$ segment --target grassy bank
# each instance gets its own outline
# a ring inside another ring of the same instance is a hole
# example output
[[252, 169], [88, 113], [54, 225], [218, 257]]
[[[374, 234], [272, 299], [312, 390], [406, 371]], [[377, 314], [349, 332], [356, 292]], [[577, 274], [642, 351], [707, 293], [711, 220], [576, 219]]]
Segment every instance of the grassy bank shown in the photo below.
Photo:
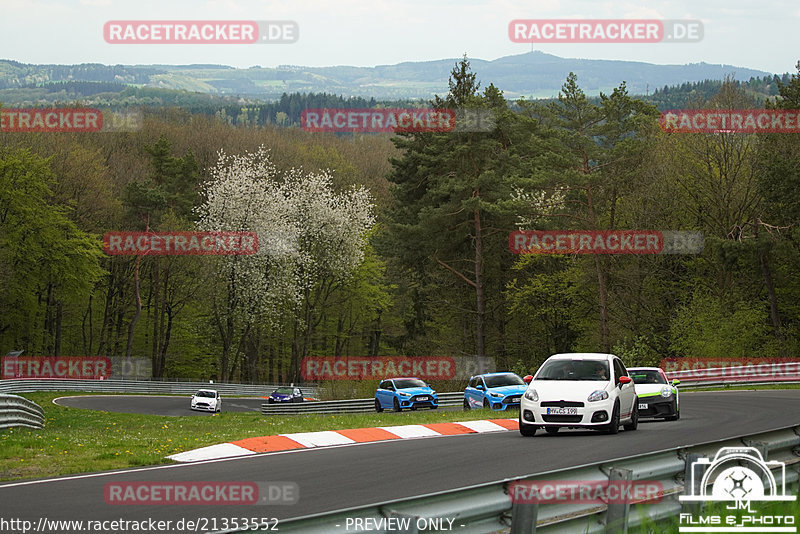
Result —
[[321, 415], [263, 416], [257, 413], [224, 412], [210, 416], [186, 416], [180, 417], [114, 413], [66, 407], [52, 404], [54, 398], [71, 395], [86, 395], [78, 392], [41, 392], [22, 395], [43, 407], [46, 421], [44, 429], [17, 428], [0, 430], [0, 480], [30, 479], [78, 473], [170, 463], [164, 456], [200, 447], [244, 438], [287, 433], [410, 424], [416, 424], [492, 418], [517, 417], [516, 412], [493, 412], [478, 410], [466, 413], [461, 411], [421, 410], [415, 412]]

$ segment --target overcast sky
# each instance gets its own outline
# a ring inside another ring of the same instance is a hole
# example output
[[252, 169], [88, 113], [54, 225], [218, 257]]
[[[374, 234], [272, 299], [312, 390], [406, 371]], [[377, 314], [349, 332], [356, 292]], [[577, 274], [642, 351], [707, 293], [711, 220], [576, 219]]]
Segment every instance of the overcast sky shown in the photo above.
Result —
[[[290, 65], [317, 66], [347, 65], [368, 66], [459, 57], [465, 53], [471, 58], [490, 59], [531, 51], [531, 44], [511, 43], [507, 26], [512, 19], [592, 18], [679, 19], [700, 19], [704, 25], [704, 39], [698, 43], [618, 44], [536, 44], [533, 48], [564, 57], [645, 61], [658, 64], [722, 63], [779, 73], [796, 72], [795, 65], [800, 56], [800, 4], [795, 0], [766, 0], [759, 2], [736, 0], [676, 0], [640, 2], [585, 0], [145, 0], [0, 0], [0, 58], [30, 63], [178, 64], [211, 63], [241, 67]], [[107, 44], [103, 37], [103, 24], [110, 20], [295, 20], [300, 26], [300, 39], [294, 44], [241, 45], [135, 45]]]

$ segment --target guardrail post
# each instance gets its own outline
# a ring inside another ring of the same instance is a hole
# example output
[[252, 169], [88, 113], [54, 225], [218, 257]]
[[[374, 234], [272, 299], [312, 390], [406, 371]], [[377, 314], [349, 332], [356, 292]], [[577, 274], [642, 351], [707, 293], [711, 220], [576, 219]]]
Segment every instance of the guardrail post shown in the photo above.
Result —
[[[685, 457], [684, 482], [684, 495], [701, 495], [703, 490], [701, 482], [705, 471], [705, 464], [699, 464], [696, 470], [693, 465], [701, 458], [706, 456], [695, 453], [688, 453]], [[702, 504], [701, 502], [683, 502], [681, 506], [688, 509], [689, 512], [694, 514], [700, 511]]]
[[[630, 504], [627, 499], [622, 496], [628, 494], [624, 491], [614, 492], [620, 496], [619, 502], [608, 502], [606, 516], [606, 534], [626, 534], [627, 532]], [[609, 485], [616, 483], [622, 489], [631, 483], [633, 471], [629, 469], [617, 468], [609, 468]]]
[[538, 517], [538, 503], [520, 503], [516, 502], [512, 504], [511, 527], [510, 534], [534, 534], [536, 530], [536, 525]]

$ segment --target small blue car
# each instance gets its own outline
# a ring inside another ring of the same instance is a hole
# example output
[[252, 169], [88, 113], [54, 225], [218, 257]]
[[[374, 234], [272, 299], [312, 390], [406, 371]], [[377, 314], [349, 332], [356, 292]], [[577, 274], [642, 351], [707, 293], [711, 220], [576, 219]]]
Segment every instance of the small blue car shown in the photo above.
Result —
[[269, 404], [290, 402], [295, 403], [304, 401], [303, 395], [300, 389], [296, 387], [279, 387], [271, 393], [267, 400]]
[[406, 408], [414, 410], [420, 407], [426, 407], [432, 409], [438, 409], [438, 397], [435, 391], [423, 381], [417, 378], [394, 378], [381, 381], [375, 394], [375, 411], [381, 413], [384, 409], [392, 408], [395, 412], [399, 412]]
[[526, 382], [516, 374], [511, 372], [499, 372], [472, 376], [464, 393], [464, 410], [469, 410], [475, 408], [490, 408], [494, 410], [505, 410], [510, 407], [519, 408], [521, 398], [527, 388]]

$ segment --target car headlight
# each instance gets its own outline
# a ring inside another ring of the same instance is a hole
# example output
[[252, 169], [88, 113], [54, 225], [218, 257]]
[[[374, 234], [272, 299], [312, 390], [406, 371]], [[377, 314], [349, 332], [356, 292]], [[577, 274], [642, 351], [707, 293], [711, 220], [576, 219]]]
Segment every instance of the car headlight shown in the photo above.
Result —
[[667, 398], [671, 396], [672, 395], [672, 391], [670, 387], [666, 386], [663, 386], [660, 392], [661, 396]]
[[525, 392], [524, 396], [526, 399], [534, 402], [538, 402], [539, 398], [538, 394], [536, 390], [532, 388], [530, 388]]
[[399, 392], [399, 395], [406, 397], [412, 396], [408, 393], [404, 392]]
[[491, 391], [490, 396], [498, 398], [502, 397], [503, 395], [498, 393], [492, 392]]
[[608, 399], [609, 397], [608, 392], [604, 390], [596, 390], [589, 395], [587, 399], [590, 402], [595, 402]]
[[432, 395], [435, 395], [436, 393], [437, 392], [433, 390], [429, 393]]

